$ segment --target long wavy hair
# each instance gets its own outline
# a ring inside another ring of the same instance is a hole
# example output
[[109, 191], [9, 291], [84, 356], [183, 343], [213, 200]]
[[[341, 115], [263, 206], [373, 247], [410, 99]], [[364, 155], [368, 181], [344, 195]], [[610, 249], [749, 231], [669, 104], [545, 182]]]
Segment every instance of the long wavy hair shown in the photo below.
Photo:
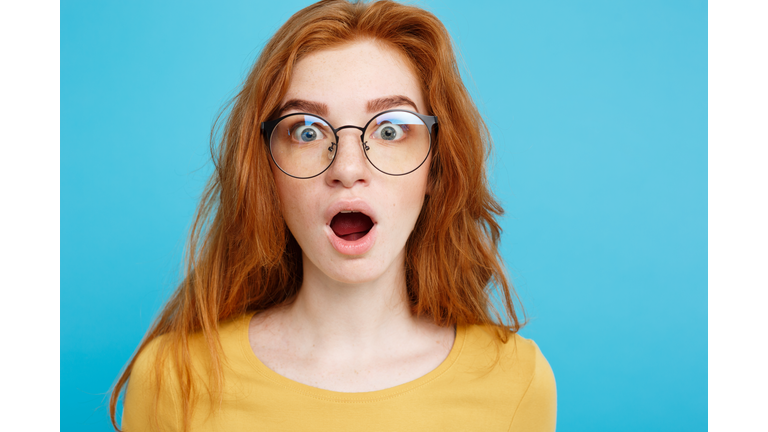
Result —
[[[260, 124], [274, 116], [289, 86], [295, 64], [308, 54], [363, 39], [371, 39], [397, 49], [408, 60], [422, 86], [429, 113], [441, 119], [429, 168], [430, 190], [406, 247], [406, 291], [413, 314], [430, 317], [438, 326], [478, 324], [494, 328], [502, 344], [523, 325], [515, 310], [515, 294], [506, 277], [498, 246], [501, 230], [495, 218], [504, 212], [490, 192], [484, 165], [491, 147], [489, 132], [461, 79], [448, 32], [435, 15], [418, 8], [386, 0], [367, 3], [342, 0], [324, 0], [298, 11], [279, 29], [264, 48], [235, 99], [220, 135], [216, 133], [221, 117], [215, 122], [211, 136], [214, 172], [203, 194], [187, 245], [185, 275], [113, 387], [109, 407], [111, 422], [117, 431], [116, 408], [119, 396], [129, 380], [135, 360], [149, 343], [162, 335], [154, 365], [158, 372], [170, 361], [181, 389], [183, 428], [188, 429], [194, 402], [195, 382], [192, 378], [189, 336], [202, 332], [210, 357], [210, 383], [205, 386], [212, 400], [220, 400], [223, 385], [222, 354], [218, 331], [219, 323], [251, 311], [265, 310], [294, 301], [302, 282], [302, 252], [287, 227], [281, 214], [267, 147], [260, 133]], [[163, 374], [156, 372], [156, 408]]]

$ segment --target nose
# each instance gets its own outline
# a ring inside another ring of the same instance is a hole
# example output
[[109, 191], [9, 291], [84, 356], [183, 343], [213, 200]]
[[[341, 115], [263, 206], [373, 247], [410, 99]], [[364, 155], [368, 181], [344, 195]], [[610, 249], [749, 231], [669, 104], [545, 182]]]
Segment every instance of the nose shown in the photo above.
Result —
[[366, 184], [370, 181], [371, 168], [368, 162], [363, 149], [359, 130], [353, 129], [348, 129], [338, 131], [338, 141], [336, 147], [337, 153], [333, 162], [326, 173], [326, 182], [332, 186], [339, 184], [346, 188], [350, 188], [359, 183]]

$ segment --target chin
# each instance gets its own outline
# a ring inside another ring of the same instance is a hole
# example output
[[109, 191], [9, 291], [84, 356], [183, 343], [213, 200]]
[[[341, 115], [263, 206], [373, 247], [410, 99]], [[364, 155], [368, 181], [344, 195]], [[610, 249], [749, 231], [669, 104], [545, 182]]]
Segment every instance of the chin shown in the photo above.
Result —
[[322, 272], [329, 278], [337, 282], [348, 284], [362, 284], [374, 282], [382, 278], [387, 272], [387, 268], [375, 268], [379, 266], [372, 266], [370, 261], [365, 259], [357, 259], [337, 266], [332, 266], [335, 267]]
[[[372, 255], [351, 258], [349, 257], [338, 256], [331, 258], [329, 257], [335, 253], [330, 252], [326, 257], [317, 261], [310, 260], [312, 266], [327, 278], [339, 283], [352, 285], [359, 284], [365, 284], [384, 279], [388, 279], [396, 280], [398, 273], [404, 273], [404, 254], [390, 258]], [[308, 270], [305, 266], [305, 277]]]

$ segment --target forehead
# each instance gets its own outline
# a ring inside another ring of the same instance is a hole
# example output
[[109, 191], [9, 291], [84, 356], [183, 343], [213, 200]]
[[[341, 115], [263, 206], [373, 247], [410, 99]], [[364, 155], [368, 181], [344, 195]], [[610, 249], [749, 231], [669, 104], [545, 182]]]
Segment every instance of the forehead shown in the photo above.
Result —
[[419, 111], [423, 113], [425, 108], [420, 84], [406, 58], [396, 50], [385, 45], [371, 40], [364, 40], [343, 45], [337, 48], [314, 52], [301, 59], [295, 66], [289, 88], [282, 102], [294, 99], [306, 100], [327, 104], [331, 115], [341, 115], [365, 111], [367, 101], [395, 95], [403, 95], [416, 102]]

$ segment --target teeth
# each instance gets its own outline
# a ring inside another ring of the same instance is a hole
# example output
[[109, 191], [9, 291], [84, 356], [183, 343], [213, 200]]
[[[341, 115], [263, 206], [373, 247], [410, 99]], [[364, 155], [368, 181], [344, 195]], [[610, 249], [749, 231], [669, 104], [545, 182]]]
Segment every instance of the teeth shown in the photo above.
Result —
[[348, 210], [346, 211], [340, 211], [340, 213], [359, 213], [356, 211]]

